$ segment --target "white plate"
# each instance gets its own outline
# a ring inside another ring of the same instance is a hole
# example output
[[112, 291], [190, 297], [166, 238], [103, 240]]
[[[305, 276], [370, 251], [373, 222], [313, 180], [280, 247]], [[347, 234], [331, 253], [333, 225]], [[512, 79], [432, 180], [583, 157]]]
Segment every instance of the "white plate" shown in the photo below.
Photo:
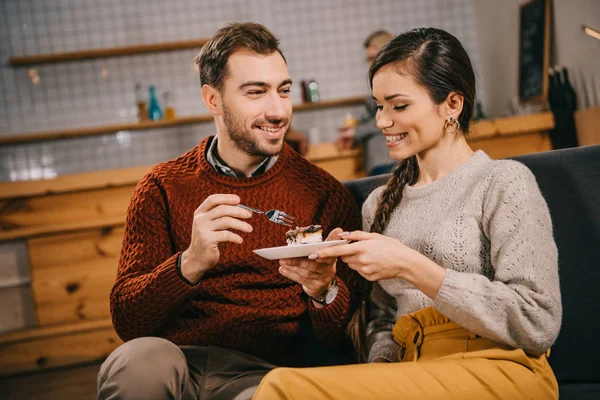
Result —
[[258, 255], [270, 260], [274, 260], [290, 258], [305, 257], [320, 249], [338, 245], [347, 243], [347, 240], [332, 240], [330, 241], [326, 241], [310, 244], [305, 244], [290, 246], [284, 246], [267, 248], [252, 250]]

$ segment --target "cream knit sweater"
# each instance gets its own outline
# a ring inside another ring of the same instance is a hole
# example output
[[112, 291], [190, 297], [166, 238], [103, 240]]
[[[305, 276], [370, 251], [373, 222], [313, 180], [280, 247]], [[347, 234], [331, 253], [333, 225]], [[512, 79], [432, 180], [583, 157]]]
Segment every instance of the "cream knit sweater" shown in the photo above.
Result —
[[[435, 300], [431, 300], [409, 283], [398, 278], [376, 282], [371, 297], [371, 309], [368, 330], [369, 362], [378, 356], [396, 362], [398, 347], [393, 340], [391, 332], [395, 322], [400, 316], [431, 306], [455, 322], [481, 336], [524, 350], [531, 355], [540, 355], [554, 343], [559, 331], [562, 312], [558, 273], [557, 254], [548, 207], [540, 192], [535, 178], [529, 169], [520, 163], [508, 160], [491, 160], [483, 151], [477, 151], [468, 161], [437, 181], [423, 186], [405, 188], [401, 203], [394, 211], [384, 233], [423, 254], [447, 270], [446, 276]], [[363, 206], [363, 229], [369, 231], [383, 187], [372, 192]]]

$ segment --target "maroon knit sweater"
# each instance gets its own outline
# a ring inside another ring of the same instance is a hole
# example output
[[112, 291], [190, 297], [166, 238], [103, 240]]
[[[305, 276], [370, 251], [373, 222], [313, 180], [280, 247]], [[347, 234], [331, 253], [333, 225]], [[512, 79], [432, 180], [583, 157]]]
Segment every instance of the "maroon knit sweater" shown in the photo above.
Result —
[[191, 286], [183, 280], [176, 267], [179, 254], [190, 246], [193, 212], [211, 193], [236, 193], [246, 205], [263, 210], [280, 209], [294, 216], [297, 225], [322, 224], [325, 236], [335, 227], [351, 230], [360, 228], [360, 211], [348, 190], [330, 175], [302, 158], [286, 145], [274, 166], [261, 175], [250, 178], [234, 178], [217, 173], [206, 160], [205, 153], [212, 138], [207, 138], [196, 148], [177, 158], [154, 167], [137, 185], [130, 204], [116, 282], [110, 296], [113, 324], [120, 337], [125, 341], [144, 336], [161, 336], [179, 345], [212, 345], [246, 352], [280, 365], [295, 365], [306, 335], [300, 321], [310, 321], [314, 334], [320, 342], [336, 347], [346, 343], [345, 328], [358, 302], [355, 292], [360, 277], [339, 261], [337, 269], [339, 292], [333, 303], [319, 310], [309, 302], [300, 285], [278, 273], [278, 261], [267, 260], [253, 253], [253, 249], [286, 245], [285, 234], [288, 228], [271, 222], [262, 215], [255, 215], [247, 221], [254, 227], [252, 233], [241, 233], [243, 244], [224, 243], [220, 245], [220, 258], [218, 264], [206, 273], [197, 285]]

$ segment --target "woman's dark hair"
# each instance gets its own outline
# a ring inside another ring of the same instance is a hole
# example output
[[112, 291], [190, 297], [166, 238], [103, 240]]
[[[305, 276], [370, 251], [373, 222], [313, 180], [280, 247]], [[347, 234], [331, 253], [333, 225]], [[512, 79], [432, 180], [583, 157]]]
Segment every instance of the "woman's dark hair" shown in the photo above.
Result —
[[[433, 103], [440, 104], [446, 100], [451, 92], [459, 94], [464, 98], [462, 111], [457, 119], [464, 134], [468, 133], [473, 112], [476, 92], [475, 76], [468, 54], [460, 42], [448, 32], [433, 28], [419, 28], [401, 34], [392, 39], [381, 49], [369, 70], [369, 78], [372, 86], [373, 78], [383, 66], [392, 65], [399, 74], [412, 77], [419, 85], [426, 89]], [[419, 168], [415, 155], [399, 162], [393, 171], [379, 200], [373, 223], [370, 228], [370, 232], [383, 233], [393, 211], [401, 203], [403, 191], [406, 186], [415, 184], [419, 176]], [[367, 356], [366, 327], [368, 320], [368, 299], [370, 288], [363, 292], [362, 304], [354, 315], [349, 327], [349, 333], [358, 353], [359, 361], [365, 362]]]

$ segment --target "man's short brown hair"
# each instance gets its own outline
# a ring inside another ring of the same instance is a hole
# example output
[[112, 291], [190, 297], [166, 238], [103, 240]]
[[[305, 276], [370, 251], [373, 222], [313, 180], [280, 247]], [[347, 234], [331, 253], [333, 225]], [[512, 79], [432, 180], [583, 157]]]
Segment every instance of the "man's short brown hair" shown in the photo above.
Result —
[[201, 85], [208, 84], [221, 92], [228, 73], [228, 58], [236, 51], [242, 49], [246, 49], [261, 55], [269, 55], [275, 52], [279, 52], [285, 61], [285, 58], [279, 47], [279, 41], [267, 28], [260, 24], [247, 22], [245, 23], [232, 23], [218, 30], [212, 38], [204, 45], [199, 54], [194, 58], [199, 68], [200, 80]]
[[364, 41], [363, 45], [365, 49], [371, 46], [373, 46], [377, 48], [381, 48], [386, 43], [394, 37], [394, 35], [388, 31], [384, 30], [379, 30], [370, 34]]

